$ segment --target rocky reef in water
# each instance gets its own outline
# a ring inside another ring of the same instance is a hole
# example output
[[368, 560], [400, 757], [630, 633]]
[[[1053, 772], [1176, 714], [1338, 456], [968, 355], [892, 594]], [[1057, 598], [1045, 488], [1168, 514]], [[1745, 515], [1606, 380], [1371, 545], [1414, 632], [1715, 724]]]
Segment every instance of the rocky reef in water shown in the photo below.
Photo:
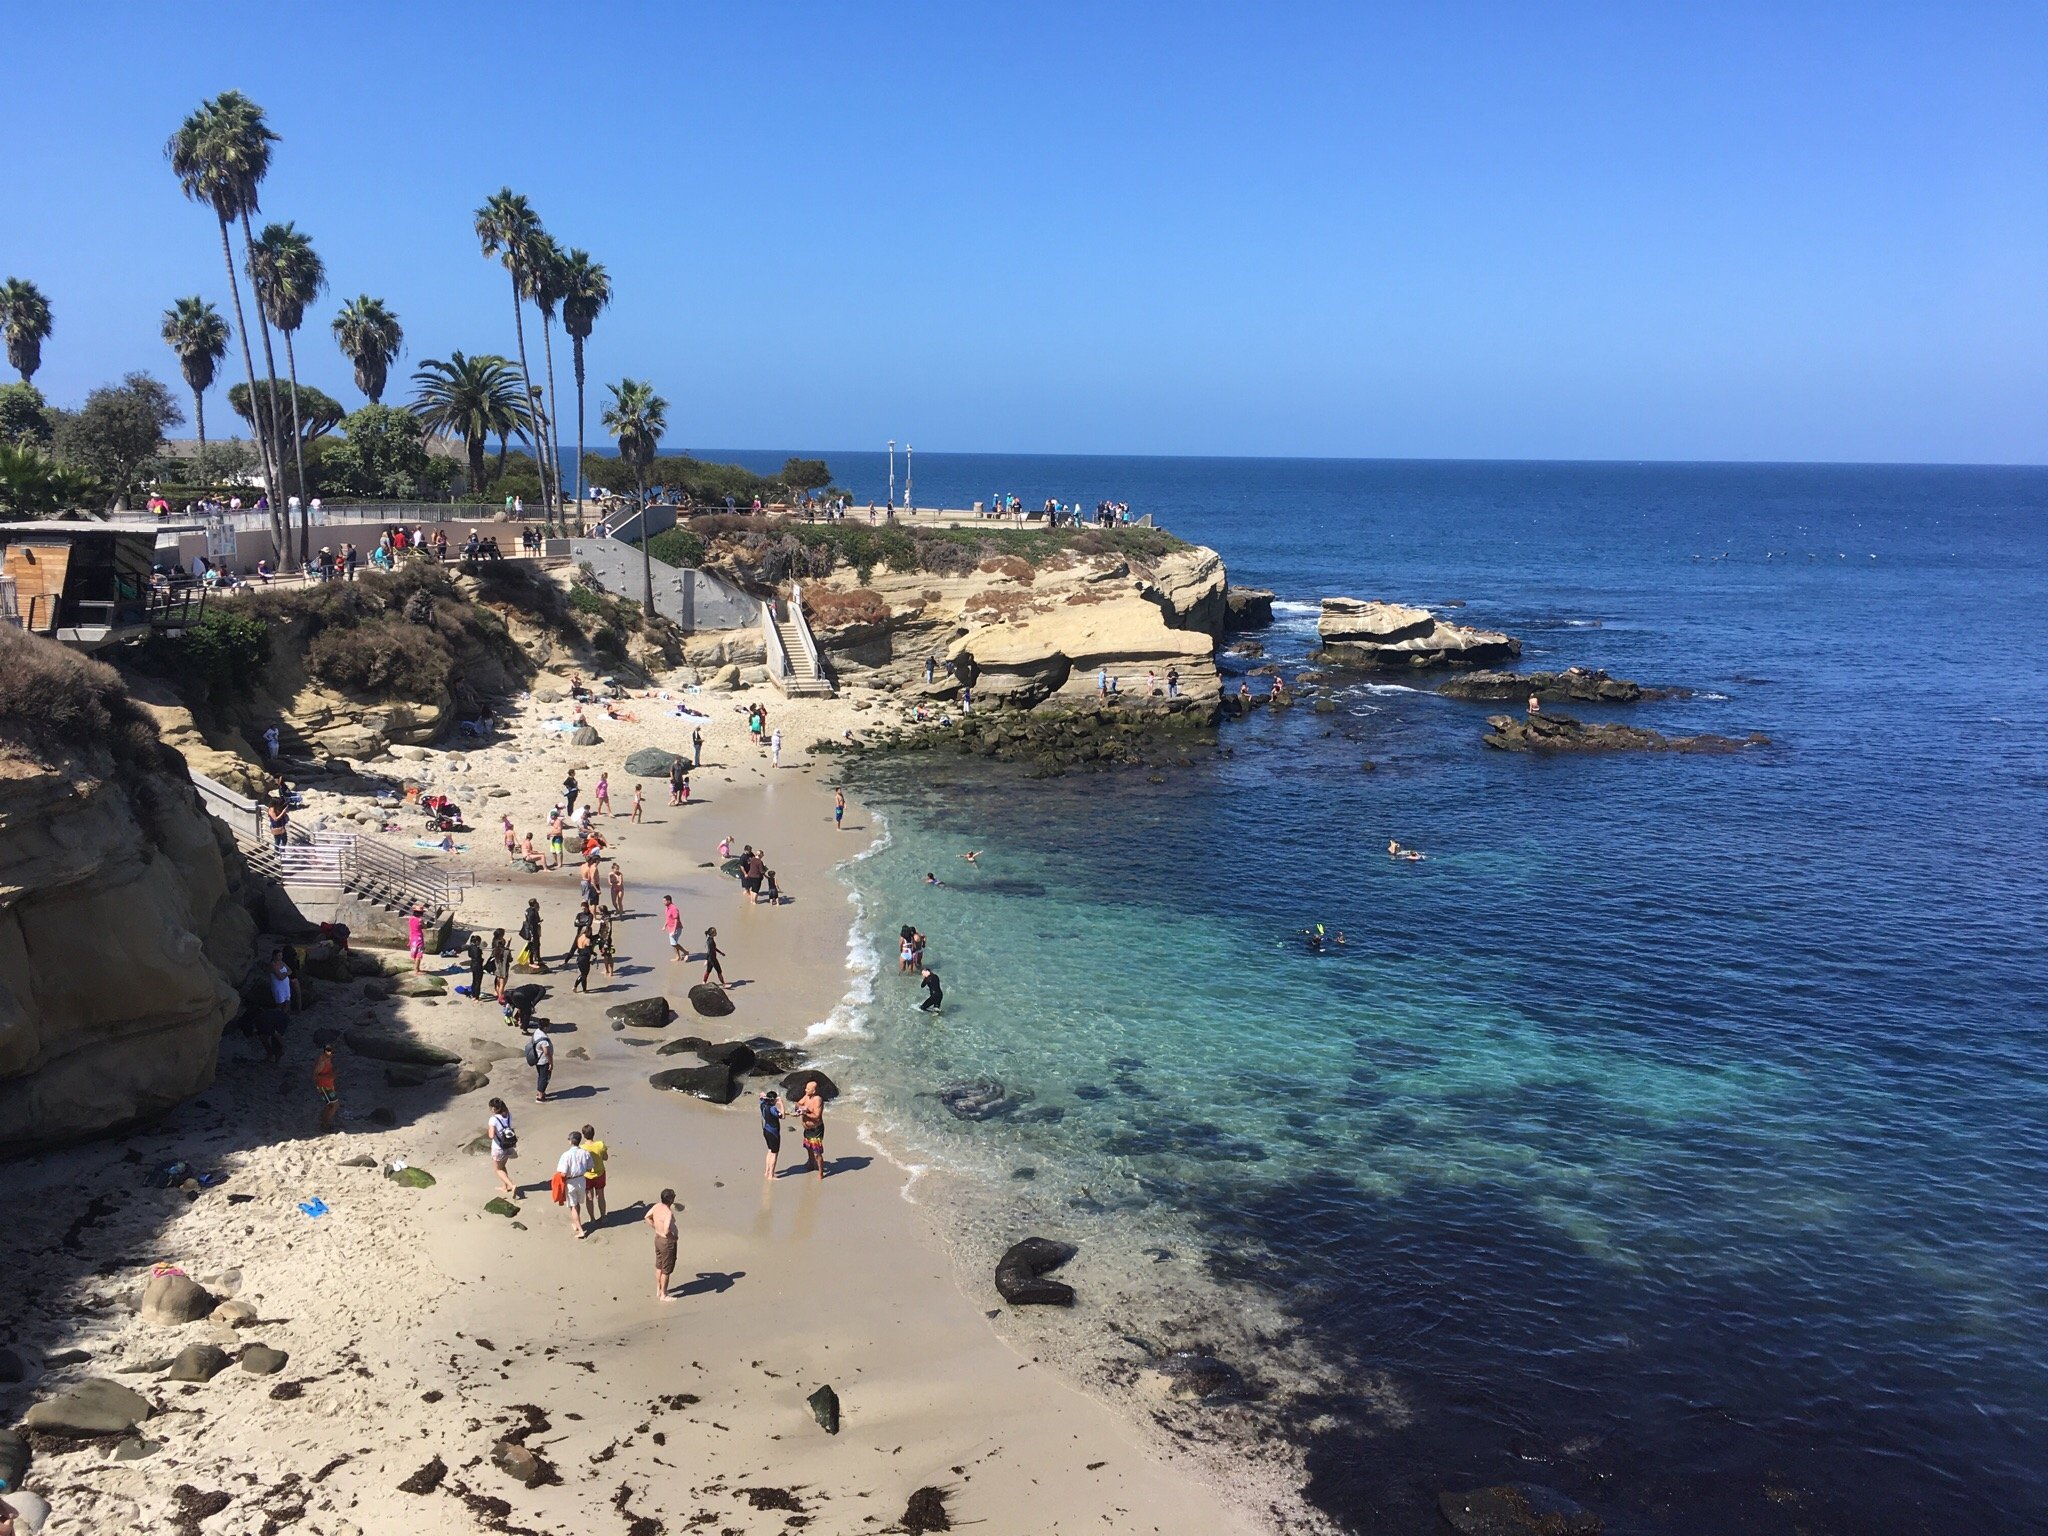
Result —
[[38, 1148], [136, 1123], [211, 1084], [222, 1029], [239, 1008], [236, 985], [251, 965], [256, 927], [247, 907], [249, 875], [230, 837], [202, 808], [182, 760], [163, 745], [151, 719], [129, 699], [113, 669], [16, 630], [0, 626], [0, 1152]]
[[1520, 657], [1521, 641], [1503, 633], [1450, 624], [1423, 608], [1402, 604], [1342, 597], [1324, 598], [1317, 631], [1323, 644], [1314, 659], [1327, 666], [1383, 670], [1407, 670], [1443, 666], [1476, 667], [1491, 666]]
[[1545, 701], [1624, 703], [1690, 698], [1695, 690], [1683, 687], [1645, 686], [1629, 679], [1613, 678], [1603, 670], [1572, 667], [1564, 670], [1521, 673], [1484, 670], [1458, 675], [1439, 685], [1436, 691], [1445, 696], [1474, 700], [1519, 700], [1533, 695]]
[[[1033, 776], [1052, 777], [1074, 768], [1131, 767], [1184, 762], [1215, 747], [1216, 704], [1182, 700], [1144, 706], [1105, 702], [1086, 707], [988, 710], [878, 731], [859, 744], [859, 751], [945, 752], [1031, 766]], [[830, 741], [817, 743], [818, 751], [847, 750]]]
[[1654, 730], [1615, 723], [1588, 723], [1560, 713], [1538, 712], [1522, 717], [1503, 714], [1488, 717], [1489, 734], [1483, 738], [1486, 746], [1505, 751], [1548, 752], [1667, 751], [1685, 753], [1732, 753], [1772, 744], [1769, 737], [1758, 731], [1740, 739], [1714, 734], [1668, 737]]

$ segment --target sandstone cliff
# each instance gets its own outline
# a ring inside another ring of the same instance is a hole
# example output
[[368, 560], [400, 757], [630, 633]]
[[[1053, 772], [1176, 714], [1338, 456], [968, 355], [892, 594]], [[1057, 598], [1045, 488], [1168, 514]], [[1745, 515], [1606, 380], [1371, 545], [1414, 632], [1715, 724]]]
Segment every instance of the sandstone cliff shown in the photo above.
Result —
[[[958, 574], [872, 570], [865, 582], [844, 568], [800, 584], [804, 607], [820, 644], [843, 677], [947, 698], [971, 684], [978, 702], [1066, 707], [1093, 700], [1100, 671], [1109, 670], [1126, 700], [1147, 696], [1147, 673], [1163, 700], [1167, 672], [1178, 671], [1181, 698], [1212, 706], [1221, 694], [1214, 658], [1215, 636], [1227, 622], [1224, 564], [1213, 549], [1185, 546], [1147, 558], [1063, 550], [1034, 562], [1015, 555], [993, 556]], [[933, 685], [923, 683], [927, 658], [940, 663]]]
[[251, 964], [255, 927], [241, 900], [245, 869], [231, 841], [201, 807], [180, 760], [162, 747], [145, 715], [128, 702], [112, 670], [14, 630], [0, 628], [0, 1152], [50, 1144], [132, 1123], [209, 1085], [221, 1031], [238, 1007], [236, 985]]
[[1316, 657], [1327, 665], [1372, 668], [1416, 668], [1436, 666], [1491, 666], [1520, 656], [1520, 640], [1502, 633], [1471, 628], [1442, 621], [1427, 609], [1396, 603], [1335, 597], [1324, 598], [1318, 628], [1323, 647]]

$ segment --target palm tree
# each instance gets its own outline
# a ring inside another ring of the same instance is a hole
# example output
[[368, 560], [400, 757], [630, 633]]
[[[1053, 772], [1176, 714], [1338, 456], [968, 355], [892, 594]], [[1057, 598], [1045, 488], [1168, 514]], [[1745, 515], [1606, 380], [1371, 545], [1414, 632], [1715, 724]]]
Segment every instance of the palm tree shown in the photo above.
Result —
[[[255, 394], [256, 377], [229, 234], [229, 225], [239, 218], [248, 241], [251, 213], [258, 205], [258, 189], [269, 164], [270, 146], [278, 138], [264, 123], [261, 108], [239, 92], [229, 91], [207, 101], [184, 121], [166, 144], [166, 154], [187, 198], [208, 205], [217, 217], [251, 397]], [[286, 543], [277, 491], [276, 455], [267, 432], [256, 432], [276, 547], [281, 553]], [[270, 421], [276, 422], [273, 366]], [[262, 333], [268, 350], [267, 325]]]
[[612, 296], [610, 280], [603, 266], [592, 261], [586, 251], [572, 248], [563, 259], [560, 274], [563, 325], [572, 342], [574, 374], [577, 394], [578, 432], [575, 471], [575, 495], [579, 533], [582, 527], [582, 507], [585, 407], [585, 345], [598, 313], [608, 305]]
[[[473, 226], [484, 256], [498, 256], [510, 275], [514, 305], [520, 380], [531, 381], [524, 339], [523, 302], [529, 290], [528, 280], [536, 238], [541, 234], [541, 225], [528, 200], [506, 186], [489, 198], [475, 213]], [[545, 501], [547, 481], [543, 470], [542, 484]], [[522, 407], [522, 415], [530, 416], [530, 404]]]
[[206, 473], [206, 437], [204, 421], [204, 393], [215, 383], [217, 366], [226, 356], [230, 334], [229, 327], [214, 306], [198, 296], [177, 299], [162, 317], [161, 335], [177, 356], [184, 379], [194, 396], [201, 476]]
[[633, 466], [642, 500], [639, 527], [639, 542], [643, 553], [644, 611], [650, 619], [656, 614], [653, 592], [646, 506], [647, 472], [653, 460], [656, 445], [666, 429], [667, 402], [654, 393], [650, 383], [628, 379], [607, 387], [613, 403], [605, 408], [601, 418], [604, 428], [616, 438], [621, 457]]
[[310, 497], [304, 470], [301, 421], [296, 373], [294, 335], [303, 323], [307, 306], [316, 300], [326, 285], [324, 264], [307, 237], [289, 222], [268, 224], [249, 252], [249, 272], [263, 315], [284, 335], [291, 393], [295, 482], [301, 503], [299, 559], [310, 558]]
[[564, 255], [559, 245], [544, 231], [538, 231], [530, 253], [530, 269], [527, 275], [529, 297], [542, 314], [547, 385], [547, 398], [543, 421], [548, 467], [543, 473], [544, 484], [552, 481], [557, 509], [561, 509], [558, 441], [556, 437], [557, 395], [552, 355], [552, 329], [556, 308], [564, 296]]
[[10, 278], [0, 285], [0, 330], [4, 332], [9, 363], [17, 369], [24, 384], [29, 383], [41, 360], [41, 345], [51, 334], [52, 316], [48, 301], [36, 284], [26, 279]]
[[366, 295], [346, 303], [331, 324], [338, 346], [352, 362], [358, 388], [373, 404], [380, 403], [390, 363], [402, 350], [403, 334], [398, 318], [379, 300]]
[[528, 418], [523, 375], [504, 357], [487, 354], [471, 358], [456, 350], [446, 361], [427, 359], [412, 377], [418, 392], [411, 408], [429, 430], [443, 437], [462, 437], [466, 446], [471, 494], [480, 494], [485, 483], [483, 470], [486, 440], [525, 430]]

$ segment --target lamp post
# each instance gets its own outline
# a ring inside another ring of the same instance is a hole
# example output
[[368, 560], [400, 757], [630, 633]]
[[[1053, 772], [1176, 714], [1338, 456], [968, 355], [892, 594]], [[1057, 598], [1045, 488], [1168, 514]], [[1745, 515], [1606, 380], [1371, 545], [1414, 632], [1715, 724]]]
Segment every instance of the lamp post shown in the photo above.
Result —
[[905, 450], [905, 509], [914, 515], [914, 499], [912, 489], [912, 447], [906, 441]]
[[894, 440], [890, 439], [888, 443], [889, 460], [888, 465], [888, 485], [887, 508], [893, 512], [894, 506]]

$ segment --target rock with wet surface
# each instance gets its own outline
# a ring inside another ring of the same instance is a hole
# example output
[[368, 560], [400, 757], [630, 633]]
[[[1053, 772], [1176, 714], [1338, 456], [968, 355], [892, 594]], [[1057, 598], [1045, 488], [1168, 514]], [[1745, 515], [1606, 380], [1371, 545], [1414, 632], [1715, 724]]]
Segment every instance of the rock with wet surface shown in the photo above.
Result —
[[633, 1028], [663, 1029], [675, 1015], [665, 997], [653, 996], [614, 1005], [606, 1009], [606, 1018]]
[[1244, 1377], [1236, 1368], [1213, 1356], [1194, 1351], [1176, 1351], [1155, 1361], [1155, 1367], [1165, 1378], [1170, 1396], [1201, 1400], [1242, 1398], [1246, 1395]]
[[1460, 1493], [1443, 1493], [1437, 1502], [1444, 1522], [1459, 1536], [1597, 1536], [1605, 1528], [1602, 1520], [1557, 1491], [1534, 1484], [1514, 1483]]
[[1481, 670], [1455, 677], [1439, 685], [1437, 692], [1446, 696], [1475, 700], [1522, 700], [1533, 694], [1546, 702], [1561, 701], [1623, 703], [1692, 697], [1693, 690], [1681, 687], [1646, 687], [1631, 680], [1612, 677], [1603, 670], [1574, 667], [1561, 671], [1513, 672]]
[[1663, 751], [1699, 754], [1727, 754], [1770, 745], [1769, 737], [1757, 731], [1740, 740], [1715, 734], [1669, 737], [1653, 730], [1611, 722], [1587, 723], [1563, 714], [1541, 711], [1521, 717], [1504, 714], [1488, 716], [1489, 733], [1483, 740], [1488, 747], [1506, 751], [1557, 752]]
[[1005, 1300], [1014, 1305], [1073, 1305], [1076, 1298], [1073, 1288], [1062, 1282], [1043, 1278], [1047, 1273], [1064, 1265], [1078, 1252], [1074, 1245], [1038, 1237], [1029, 1237], [1013, 1245], [998, 1262], [995, 1273], [996, 1287]]
[[737, 1085], [731, 1069], [723, 1064], [709, 1064], [699, 1067], [669, 1069], [649, 1075], [650, 1084], [657, 1089], [688, 1094], [716, 1104], [729, 1104], [736, 1095]]
[[829, 1434], [837, 1435], [840, 1427], [840, 1402], [835, 1390], [829, 1384], [820, 1387], [810, 1395], [807, 1401], [818, 1424]]

